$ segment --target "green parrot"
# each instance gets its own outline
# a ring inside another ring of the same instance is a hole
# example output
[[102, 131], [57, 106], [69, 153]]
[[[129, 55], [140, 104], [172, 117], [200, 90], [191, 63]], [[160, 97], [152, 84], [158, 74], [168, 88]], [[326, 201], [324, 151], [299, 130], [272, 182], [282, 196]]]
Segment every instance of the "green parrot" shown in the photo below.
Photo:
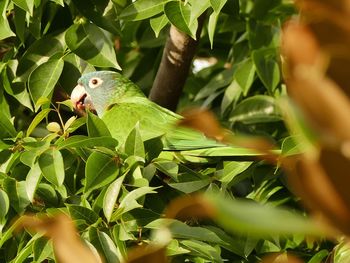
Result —
[[80, 111], [86, 108], [96, 111], [98, 116], [103, 120], [110, 132], [113, 138], [117, 139], [120, 145], [123, 145], [127, 137], [137, 124], [139, 124], [139, 130], [143, 141], [158, 137], [162, 137], [164, 150], [170, 150], [185, 151], [203, 149], [207, 149], [204, 155], [221, 156], [257, 155], [252, 150], [238, 147], [229, 147], [206, 137], [201, 133], [193, 130], [176, 126], [176, 123], [183, 117], [173, 112], [168, 110], [149, 100], [143, 93], [138, 86], [125, 77], [116, 72], [110, 71], [98, 71], [85, 74], [78, 80], [78, 84], [73, 90], [71, 94], [71, 99], [75, 108]]

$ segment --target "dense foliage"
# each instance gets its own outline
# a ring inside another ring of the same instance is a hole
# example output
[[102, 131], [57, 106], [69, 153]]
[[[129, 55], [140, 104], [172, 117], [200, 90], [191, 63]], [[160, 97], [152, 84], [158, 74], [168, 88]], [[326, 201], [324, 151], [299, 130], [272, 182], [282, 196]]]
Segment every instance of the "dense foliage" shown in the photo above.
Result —
[[[75, 115], [69, 100], [70, 93], [83, 73], [102, 69], [121, 70], [122, 74], [137, 83], [148, 95], [158, 68], [169, 27], [173, 25], [194, 38], [198, 25], [197, 18], [205, 13], [206, 17], [195, 58], [178, 107], [178, 112], [190, 106], [203, 106], [213, 110], [223, 126], [238, 134], [263, 136], [278, 146], [283, 153], [293, 152], [295, 145], [287, 130], [277, 100], [286, 93], [282, 78], [281, 60], [279, 55], [281, 27], [296, 11], [290, 0], [187, 0], [136, 0], [1, 0], [0, 5], [0, 70], [1, 74], [0, 99], [0, 262], [55, 262], [52, 244], [40, 234], [29, 231], [14, 232], [13, 222], [18, 216], [29, 213], [54, 215], [62, 211], [72, 218], [83, 240], [107, 262], [118, 262], [126, 259], [129, 248], [160, 238], [158, 230], [166, 226], [172, 237], [165, 252], [176, 262], [258, 262], [266, 253], [291, 251], [307, 262], [321, 262], [329, 253], [334, 245], [325, 241], [313, 241], [306, 239], [308, 235], [321, 236], [322, 232], [308, 220], [296, 197], [291, 192], [279, 167], [254, 157], [251, 151], [239, 151], [232, 157], [219, 157], [205, 150], [182, 152], [162, 151], [158, 140], [142, 142], [136, 126], [122, 147], [112, 138], [101, 120], [90, 112], [84, 117]], [[161, 216], [169, 203], [176, 198], [198, 192], [206, 192], [209, 202], [216, 203], [220, 214], [210, 219], [166, 222]], [[284, 205], [288, 210], [276, 208]]]

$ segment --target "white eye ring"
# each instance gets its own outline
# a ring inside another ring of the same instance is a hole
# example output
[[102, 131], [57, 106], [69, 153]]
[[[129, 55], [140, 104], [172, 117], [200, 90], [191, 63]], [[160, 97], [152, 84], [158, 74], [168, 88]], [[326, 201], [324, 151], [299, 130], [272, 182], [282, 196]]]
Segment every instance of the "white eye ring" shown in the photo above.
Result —
[[103, 83], [103, 80], [97, 77], [94, 77], [90, 79], [89, 82], [89, 87], [92, 89], [94, 89], [99, 86]]

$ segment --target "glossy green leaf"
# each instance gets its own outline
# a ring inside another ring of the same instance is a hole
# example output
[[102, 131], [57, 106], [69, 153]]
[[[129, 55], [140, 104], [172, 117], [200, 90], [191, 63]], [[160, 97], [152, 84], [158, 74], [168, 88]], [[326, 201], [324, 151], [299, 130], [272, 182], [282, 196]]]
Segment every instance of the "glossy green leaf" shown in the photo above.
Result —
[[9, 1], [7, 0], [3, 0], [1, 1], [0, 2], [0, 29], [1, 27], [0, 34], [0, 40], [13, 36], [15, 36], [10, 27], [6, 16], [6, 12]]
[[154, 190], [157, 188], [153, 187], [144, 186], [136, 189], [130, 192], [124, 197], [116, 211], [113, 213], [112, 217], [112, 221], [119, 218], [121, 215], [136, 208], [142, 207], [136, 200], [146, 195], [147, 194], [156, 193]]
[[145, 156], [145, 151], [143, 141], [141, 135], [139, 131], [139, 124], [137, 124], [132, 131], [131, 131], [126, 140], [125, 143], [124, 149], [126, 154], [130, 156], [133, 155], [138, 156], [144, 158]]
[[121, 19], [126, 20], [130, 20], [134, 21], [141, 20], [148, 18], [149, 18], [162, 12], [164, 7], [164, 4], [170, 0], [138, 0], [136, 1], [135, 1], [124, 9], [123, 10], [119, 17]]
[[117, 178], [119, 171], [118, 165], [115, 158], [99, 152], [93, 152], [89, 157], [86, 163], [85, 171], [86, 175], [86, 179], [85, 183], [84, 192], [88, 193], [95, 189], [97, 189], [107, 185]]
[[34, 198], [35, 192], [40, 182], [42, 177], [42, 173], [40, 167], [38, 163], [35, 163], [31, 168], [26, 178], [26, 182], [25, 187], [26, 185], [26, 191], [29, 199], [32, 203]]
[[[73, 0], [74, 5], [76, 6], [81, 13], [95, 24], [100, 27], [116, 35], [120, 35], [120, 29], [118, 21], [115, 14], [114, 16], [108, 14], [114, 13], [110, 11], [114, 9], [110, 5], [104, 6], [98, 4], [102, 1], [86, 0]], [[102, 13], [103, 15], [100, 14]]]
[[219, 13], [227, 1], [228, 0], [210, 0], [210, 3], [212, 7], [216, 13]]
[[105, 232], [99, 231], [97, 229], [97, 235], [107, 263], [117, 263], [119, 262], [118, 255], [118, 251], [113, 241]]
[[221, 260], [220, 253], [216, 248], [211, 245], [207, 244], [207, 243], [196, 240], [184, 240], [180, 242], [180, 243], [185, 246], [185, 248], [190, 250], [194, 256], [195, 255], [202, 257], [211, 262], [216, 262], [220, 263], [225, 261]]
[[211, 47], [212, 48], [213, 48], [214, 36], [216, 27], [219, 14], [220, 13], [214, 12], [209, 16], [208, 29], [208, 34]]
[[94, 114], [89, 111], [87, 115], [87, 129], [89, 137], [110, 137], [111, 135], [105, 123], [98, 117]]
[[115, 139], [108, 136], [108, 137], [102, 136], [104, 137], [97, 137], [91, 138], [86, 136], [80, 135], [74, 135], [63, 141], [58, 144], [59, 149], [83, 147], [92, 148], [100, 146], [103, 147], [115, 147], [119, 144], [118, 143]]
[[0, 110], [0, 127], [5, 134], [6, 137], [10, 136], [11, 137], [16, 137], [17, 133], [17, 132], [14, 127], [14, 126], [9, 118], [4, 114], [6, 113]]
[[225, 184], [227, 184], [231, 182], [236, 176], [246, 170], [252, 163], [253, 162], [241, 162], [231, 161], [224, 164], [224, 168], [217, 176], [219, 180], [220, 181]]
[[246, 99], [236, 106], [236, 107], [231, 114], [230, 121], [234, 123], [238, 121], [246, 124], [259, 123], [271, 122], [280, 121], [282, 118], [281, 114], [277, 106], [275, 101], [273, 97], [262, 95], [255, 95], [257, 96], [250, 97]]
[[116, 55], [113, 46], [112, 40], [108, 37], [106, 33], [102, 31], [99, 27], [91, 23], [86, 23], [84, 24], [75, 24], [70, 27], [66, 32], [65, 37], [66, 42], [71, 51], [83, 59], [87, 60], [91, 64], [95, 66], [102, 67], [110, 67], [115, 68], [121, 70], [121, 69], [116, 59]]
[[150, 19], [150, 25], [155, 34], [156, 37], [158, 38], [160, 31], [167, 25], [169, 21], [165, 14], [161, 14], [163, 15]]
[[20, 58], [16, 74], [16, 77], [14, 81], [19, 82], [25, 82], [28, 78], [32, 71], [40, 65], [46, 62], [57, 54], [62, 54], [64, 51], [64, 40], [62, 34], [55, 37], [47, 36], [43, 37], [34, 42], [26, 51], [22, 57]]
[[64, 4], [64, 0], [49, 0], [56, 3], [57, 3], [57, 4], [62, 6], [63, 8]]
[[35, 261], [40, 262], [45, 261], [43, 260], [48, 259], [48, 257], [53, 257], [53, 252], [52, 241], [44, 237], [43, 237], [35, 240], [33, 246], [33, 256]]
[[[39, 66], [30, 74], [29, 78], [28, 87], [34, 104], [36, 104], [40, 97], [51, 97], [52, 93], [59, 78], [63, 69], [64, 62], [61, 58], [59, 59], [52, 59], [44, 63]], [[36, 105], [35, 108], [36, 112], [38, 110], [39, 106]]]
[[10, 60], [7, 64], [7, 68], [1, 72], [2, 82], [3, 85], [6, 92], [7, 93], [12, 96], [22, 104], [31, 110], [33, 110], [33, 109], [29, 92], [27, 91], [25, 83], [21, 82], [12, 82], [12, 81], [15, 77], [15, 73], [18, 65], [18, 61], [16, 60]]
[[198, 22], [196, 19], [192, 21], [191, 20], [191, 9], [189, 5], [185, 5], [182, 1], [172, 1], [167, 3], [166, 3], [164, 7], [164, 11], [167, 17], [171, 23], [172, 24], [180, 30], [187, 34], [194, 39], [196, 39], [196, 33], [198, 26]]
[[45, 179], [49, 181], [51, 183], [58, 187], [62, 185], [65, 177], [65, 173], [63, 159], [60, 151], [54, 148], [53, 148], [49, 150], [48, 150], [41, 155], [38, 160], [39, 165]]
[[325, 260], [328, 255], [329, 255], [329, 251], [325, 249], [324, 249], [320, 251], [313, 256], [307, 263], [320, 263], [324, 262], [324, 258]]
[[12, 0], [13, 3], [22, 9], [27, 12], [32, 16], [33, 14], [34, 4], [34, 0]]
[[210, 1], [208, 0], [189, 0], [189, 2], [191, 5], [191, 13], [190, 24], [193, 23], [194, 20], [198, 19], [198, 17], [204, 13], [210, 6]]
[[108, 222], [110, 221], [118, 196], [121, 189], [122, 184], [125, 177], [126, 176], [121, 176], [108, 186], [108, 187], [103, 199], [103, 211], [106, 218]]
[[72, 205], [72, 204], [67, 206], [70, 216], [75, 220], [81, 220], [85, 221], [88, 225], [94, 224], [99, 218], [99, 217], [95, 212], [88, 208], [82, 206], [76, 205]]
[[237, 82], [242, 90], [244, 96], [247, 96], [248, 93], [252, 84], [253, 84], [255, 73], [255, 67], [253, 62], [251, 59], [247, 59], [239, 63], [239, 64], [236, 71], [234, 75], [234, 77]]
[[41, 111], [35, 116], [35, 117], [32, 121], [27, 130], [26, 136], [28, 137], [34, 130], [41, 121], [48, 116], [48, 115], [51, 111], [51, 109], [45, 109]]
[[9, 199], [9, 198], [6, 192], [1, 189], [0, 190], [0, 219], [4, 218], [6, 215], [8, 211], [10, 206]]
[[276, 49], [267, 49], [263, 48], [263, 49], [256, 50], [252, 52], [252, 58], [258, 75], [261, 80], [268, 91], [272, 94], [280, 81], [280, 71], [279, 66], [276, 59]]
[[30, 200], [28, 199], [25, 187], [25, 182], [23, 181], [18, 182], [14, 179], [10, 177], [7, 177], [3, 182], [3, 188], [4, 190], [7, 194], [10, 201], [10, 204], [15, 210], [18, 214], [22, 214], [27, 206], [30, 202]]
[[195, 100], [199, 100], [207, 97], [216, 91], [228, 85], [232, 82], [233, 76], [233, 70], [231, 69], [227, 69], [222, 71], [216, 75], [198, 92], [195, 97]]

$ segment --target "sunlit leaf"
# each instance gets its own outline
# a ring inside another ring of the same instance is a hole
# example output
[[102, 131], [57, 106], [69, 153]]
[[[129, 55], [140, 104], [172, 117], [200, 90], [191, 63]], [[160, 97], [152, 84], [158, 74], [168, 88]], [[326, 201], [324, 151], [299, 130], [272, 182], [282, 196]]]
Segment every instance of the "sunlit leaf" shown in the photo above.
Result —
[[60, 151], [54, 148], [53, 148], [49, 150], [48, 150], [41, 155], [40, 156], [38, 160], [39, 165], [44, 177], [51, 183], [55, 185], [56, 186], [61, 186], [63, 183], [65, 175], [64, 166], [62, 155]]
[[95, 25], [91, 23], [87, 23], [83, 24], [75, 24], [70, 27], [66, 32], [65, 37], [66, 42], [71, 51], [80, 57], [86, 60], [90, 63], [95, 66], [104, 67], [110, 67], [118, 69], [121, 69], [116, 59], [116, 55], [113, 47], [111, 39], [107, 37], [106, 33], [99, 28]]
[[119, 17], [120, 19], [127, 20], [131, 20], [135, 21], [138, 20], [142, 20], [153, 16], [163, 11], [164, 5], [165, 3], [171, 1], [169, 0], [138, 0], [136, 1], [135, 1], [124, 9], [123, 10]]
[[87, 193], [92, 191], [92, 190], [100, 188], [110, 183], [115, 180], [119, 172], [118, 165], [116, 162], [115, 158], [99, 152], [93, 152], [89, 157], [87, 161], [85, 170], [86, 176], [86, 180], [84, 190]]

